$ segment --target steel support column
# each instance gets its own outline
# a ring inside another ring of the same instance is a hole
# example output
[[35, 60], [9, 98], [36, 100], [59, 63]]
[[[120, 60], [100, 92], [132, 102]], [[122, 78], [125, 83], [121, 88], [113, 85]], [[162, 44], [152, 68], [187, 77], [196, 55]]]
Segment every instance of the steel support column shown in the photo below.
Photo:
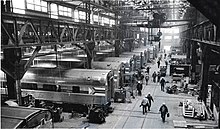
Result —
[[137, 59], [135, 55], [133, 55], [134, 65], [134, 69], [136, 72], [137, 68]]
[[132, 52], [133, 46], [133, 41], [132, 40], [128, 40], [129, 48], [129, 52]]
[[16, 99], [17, 98], [16, 93], [16, 88], [15, 79], [10, 76], [7, 74], [6, 73], [6, 78], [7, 82], [6, 82], [8, 94], [8, 99]]
[[21, 64], [19, 64], [21, 60], [21, 48], [12, 48], [8, 49], [5, 49], [3, 50], [4, 58], [2, 61], [2, 68], [6, 75], [7, 83], [6, 81], [8, 93], [8, 99], [17, 99], [18, 104], [21, 105], [21, 90], [20, 85], [21, 87], [20, 80], [23, 72], [24, 71], [19, 68], [21, 68]]
[[147, 44], [147, 38], [145, 36], [144, 41], [144, 46], [148, 45]]
[[21, 106], [22, 105], [22, 101], [21, 96], [22, 98], [21, 93], [21, 82], [18, 78], [18, 81], [17, 79], [15, 85], [16, 83], [16, 96], [18, 104], [19, 105]]
[[191, 44], [191, 83], [196, 84], [197, 83], [196, 78], [196, 71], [197, 59], [197, 55], [196, 50], [197, 42], [193, 41], [189, 41]]
[[119, 57], [120, 53], [120, 47], [119, 49], [120, 40], [115, 40], [115, 57]]
[[[220, 129], [220, 112], [219, 110], [219, 114], [218, 117], [219, 115], [218, 122], [218, 126]], [[220, 99], [219, 101], [219, 108], [220, 106]]]
[[186, 47], [186, 51], [187, 61], [191, 60], [190, 59], [190, 55], [192, 47], [191, 43], [193, 43], [188, 40], [185, 40]]
[[209, 73], [209, 64], [210, 66], [209, 59], [209, 52], [210, 50], [208, 45], [205, 45], [202, 51], [202, 64], [201, 79], [202, 80], [200, 91], [200, 96], [201, 100], [203, 100], [206, 106], [206, 102], [208, 101], [206, 101], [208, 90], [208, 81], [209, 75], [208, 77]]
[[143, 55], [144, 57], [143, 52], [141, 52], [140, 55], [140, 67], [142, 70], [143, 66]]
[[92, 68], [91, 63], [93, 59], [93, 51], [95, 47], [95, 42], [90, 42], [86, 44], [85, 45], [85, 51], [87, 55], [87, 68], [90, 69]]

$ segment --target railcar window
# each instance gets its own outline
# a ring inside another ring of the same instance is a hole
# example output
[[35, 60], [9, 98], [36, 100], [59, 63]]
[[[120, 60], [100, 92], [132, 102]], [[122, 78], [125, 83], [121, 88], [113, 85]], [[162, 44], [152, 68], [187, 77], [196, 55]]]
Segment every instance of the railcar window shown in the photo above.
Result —
[[68, 91], [68, 87], [66, 86], [56, 85], [56, 90], [54, 91], [61, 92], [67, 92]]
[[74, 86], [72, 88], [72, 92], [75, 93], [80, 93], [80, 87]]
[[43, 119], [48, 120], [50, 116], [49, 113], [44, 111], [45, 112], [42, 112], [33, 116], [31, 116], [33, 117], [29, 119], [27, 123], [27, 127], [26, 125], [27, 128], [32, 128], [37, 126], [41, 124], [41, 120]]
[[43, 86], [43, 90], [48, 91], [56, 91], [57, 88], [56, 85], [44, 84]]
[[31, 83], [21, 83], [21, 87], [22, 89], [26, 89], [37, 90], [38, 88], [37, 89], [37, 84]]

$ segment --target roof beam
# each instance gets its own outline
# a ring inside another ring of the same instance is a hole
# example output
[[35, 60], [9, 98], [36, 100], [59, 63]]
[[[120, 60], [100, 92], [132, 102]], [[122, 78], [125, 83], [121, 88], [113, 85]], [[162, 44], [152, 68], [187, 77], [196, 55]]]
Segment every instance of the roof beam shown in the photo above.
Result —
[[[180, 9], [184, 7], [155, 7], [153, 8], [138, 8], [134, 10], [161, 10], [174, 9]], [[190, 8], [192, 7], [188, 7], [186, 8]]]

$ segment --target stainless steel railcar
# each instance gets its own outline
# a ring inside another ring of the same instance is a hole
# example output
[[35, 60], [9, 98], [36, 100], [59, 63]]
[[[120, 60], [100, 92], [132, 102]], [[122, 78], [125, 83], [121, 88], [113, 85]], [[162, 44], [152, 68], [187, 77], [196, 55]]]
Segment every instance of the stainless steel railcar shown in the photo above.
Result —
[[25, 74], [21, 81], [22, 85], [22, 97], [30, 93], [35, 99], [51, 101], [56, 102], [60, 102], [76, 104], [83, 104], [100, 105], [104, 105], [110, 101], [112, 97], [113, 91], [113, 73], [109, 70], [104, 70], [82, 69], [61, 69], [53, 68], [55, 69], [47, 68], [30, 68]]
[[138, 52], [122, 52], [124, 53], [120, 54], [121, 59], [123, 57], [128, 57], [132, 59], [130, 64], [131, 66], [131, 71], [135, 71], [135, 70], [140, 68], [140, 58], [139, 60], [140, 56], [140, 53]]
[[108, 69], [113, 71], [114, 75], [114, 92], [113, 96], [115, 102], [125, 102], [126, 100], [126, 92], [124, 88], [126, 88], [124, 87], [129, 85], [124, 84], [127, 82], [123, 79], [125, 79], [125, 67], [123, 63], [124, 62], [106, 62], [94, 61], [96, 62], [92, 62], [92, 68], [99, 69]]
[[[56, 65], [61, 67], [64, 68], [69, 68], [67, 69], [74, 68], [82, 68], [84, 67], [86, 63], [85, 59], [80, 58], [82, 57], [75, 57], [67, 56], [59, 55], [57, 56], [54, 54], [50, 55], [48, 55], [35, 58], [33, 62], [32, 63], [33, 66], [37, 66], [41, 65], [45, 64], [43, 65], [47, 64], [56, 66]], [[30, 60], [28, 59], [22, 59], [25, 60]]]
[[110, 107], [114, 92], [114, 84], [113, 73], [109, 70], [80, 69], [62, 69], [52, 68], [54, 69], [48, 68], [30, 68], [25, 74], [21, 81], [22, 85], [22, 97], [29, 95], [33, 96], [37, 100], [42, 100], [47, 102], [51, 102], [59, 106], [61, 103], [63, 108], [64, 107], [66, 111], [76, 110], [82, 113], [89, 113], [88, 118], [90, 122], [104, 122], [106, 114], [113, 111], [111, 107]]
[[149, 60], [147, 52], [144, 48], [140, 49], [136, 49], [132, 51], [134, 52], [124, 52], [119, 56], [122, 57], [132, 57], [134, 61], [134, 69], [138, 69], [143, 68], [147, 61]]
[[121, 73], [120, 72], [122, 68], [123, 64], [120, 62], [107, 62], [96, 61], [92, 62], [92, 68], [95, 69], [102, 69], [111, 70], [113, 72], [114, 76], [114, 89], [116, 89], [120, 88], [119, 83], [120, 79], [120, 75]]
[[40, 108], [32, 108], [22, 107], [2, 106], [1, 109], [1, 128], [6, 128], [10, 129], [17, 128], [52, 128], [52, 124], [51, 113], [49, 110]]
[[106, 57], [108, 58], [104, 58], [103, 61], [114, 62], [120, 62], [126, 64], [124, 63], [129, 63], [131, 59], [132, 58], [127, 57], [129, 58], [123, 57]]

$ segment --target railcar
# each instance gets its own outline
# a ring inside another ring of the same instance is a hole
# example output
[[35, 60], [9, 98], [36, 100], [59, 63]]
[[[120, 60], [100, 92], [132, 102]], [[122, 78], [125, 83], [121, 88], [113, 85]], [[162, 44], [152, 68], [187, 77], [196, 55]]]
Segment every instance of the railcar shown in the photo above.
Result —
[[[30, 68], [25, 74], [21, 81], [22, 98], [23, 97], [28, 95], [32, 95], [36, 100], [41, 101], [52, 103], [62, 107], [65, 111], [69, 111], [74, 109], [82, 113], [89, 113], [88, 119], [92, 122], [104, 122], [106, 114], [113, 111], [111, 107], [111, 101], [113, 100], [114, 90], [114, 78], [112, 70], [88, 69], [71, 69], [49, 68]], [[6, 79], [1, 75], [1, 81]], [[39, 104], [34, 105], [40, 105]]]
[[147, 51], [142, 49], [136, 49], [138, 50], [133, 50], [133, 52], [124, 52], [119, 56], [122, 57], [132, 57], [134, 61], [134, 65], [135, 69], [139, 69], [144, 67], [144, 66], [147, 62], [149, 60]]
[[51, 113], [48, 109], [38, 108], [30, 108], [18, 106], [19, 107], [11, 106], [2, 106], [1, 109], [1, 128], [6, 128], [10, 129], [15, 128], [52, 128], [52, 118]]
[[[33, 62], [32, 63], [33, 66], [35, 66], [47, 63], [48, 64], [60, 66], [60, 67], [65, 68], [71, 69], [72, 68], [82, 68], [84, 67], [86, 63], [85, 59], [79, 58], [80, 57], [75, 57], [65, 56], [59, 55], [51, 54], [53, 55], [48, 55], [35, 58]], [[25, 58], [27, 59], [22, 59], [27, 61], [29, 59]]]
[[122, 72], [124, 67], [123, 64], [124, 63], [116, 62], [105, 62], [96, 61], [92, 62], [92, 68], [95, 69], [108, 69], [112, 71], [113, 71], [114, 77], [114, 94], [111, 96], [115, 96], [113, 97], [115, 102], [119, 102], [118, 100], [122, 100], [120, 102], [125, 102], [125, 93], [123, 89], [123, 85], [124, 87], [122, 80], [123, 82], [123, 72]]
[[120, 54], [120, 57], [126, 57], [131, 58], [130, 63], [132, 70], [130, 71], [133, 71], [140, 68], [140, 53], [138, 52], [122, 52], [124, 53]]
[[140, 54], [141, 60], [140, 62], [142, 62], [142, 66], [150, 60], [150, 51], [149, 47], [141, 47], [143, 48], [138, 48], [133, 50], [133, 52], [142, 53]]
[[[62, 105], [63, 108], [67, 108], [66, 111], [70, 111], [72, 107], [71, 106], [75, 107], [79, 107], [79, 105], [83, 105], [83, 109], [77, 109], [81, 111], [86, 113], [93, 112], [93, 114], [90, 114], [88, 118], [93, 119], [92, 115], [99, 118], [94, 118], [103, 122], [105, 115], [94, 115], [94, 112], [98, 114], [108, 113], [108, 112], [113, 110], [110, 106], [113, 98], [114, 92], [114, 79], [112, 70], [77, 69], [40, 68], [30, 68], [25, 74], [21, 81], [22, 96], [32, 95], [36, 100], [53, 103], [58, 105], [58, 106]], [[2, 77], [1, 80], [5, 80]], [[97, 112], [93, 110], [99, 110]], [[5, 76], [0, 76], [3, 77]]]
[[[22, 95], [32, 94], [35, 99], [51, 101], [56, 102], [61, 102], [77, 104], [81, 104], [104, 105], [110, 101], [112, 97], [113, 91], [113, 73], [109, 70], [105, 70], [83, 69], [73, 69], [41, 68], [30, 68], [25, 74], [21, 81], [22, 85]], [[5, 76], [0, 76], [3, 77]], [[0, 79], [3, 80], [5, 79]]]
[[[124, 76], [124, 75], [129, 73], [134, 70], [133, 66], [135, 65], [131, 62], [134, 60], [130, 57], [106, 57], [108, 58], [104, 58], [103, 61], [110, 62], [121, 62], [123, 65], [123, 69], [119, 72], [122, 72], [122, 74], [120, 75]], [[124, 77], [121, 77], [123, 83], [125, 81]], [[121, 85], [123, 85], [122, 83]]]
[[107, 62], [96, 61], [92, 62], [92, 68], [95, 69], [102, 69], [111, 70], [113, 72], [115, 81], [115, 88], [119, 88], [120, 87], [119, 84], [120, 76], [120, 72], [122, 68], [123, 64], [119, 62]]
[[107, 57], [102, 60], [100, 61], [110, 62], [114, 62], [123, 63], [126, 67], [130, 68], [131, 63], [130, 65], [130, 63], [132, 59], [131, 57]]

